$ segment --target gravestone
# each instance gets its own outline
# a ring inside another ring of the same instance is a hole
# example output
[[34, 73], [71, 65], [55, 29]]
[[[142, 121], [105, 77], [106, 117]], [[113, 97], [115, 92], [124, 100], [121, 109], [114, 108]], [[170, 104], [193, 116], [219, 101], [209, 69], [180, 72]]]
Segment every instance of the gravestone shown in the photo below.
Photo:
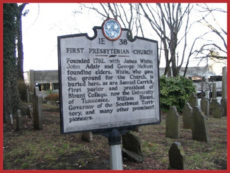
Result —
[[184, 107], [182, 115], [183, 115], [183, 128], [186, 129], [192, 129], [193, 123], [193, 109], [188, 102], [184, 105], [186, 106]]
[[173, 169], [182, 170], [184, 169], [184, 152], [182, 147], [180, 143], [178, 142], [174, 142], [171, 146], [168, 153], [169, 155], [169, 169]]
[[35, 95], [39, 95], [40, 93], [39, 88], [40, 87], [36, 86], [34, 92]]
[[16, 123], [16, 131], [18, 131], [22, 129], [22, 121], [21, 110], [19, 109], [17, 110]]
[[209, 103], [209, 100], [207, 98], [203, 97], [201, 99], [201, 110], [207, 117], [208, 115], [208, 107], [207, 107]]
[[222, 116], [226, 116], [227, 114], [227, 99], [221, 99], [222, 115]]
[[167, 114], [166, 119], [166, 137], [173, 138], [179, 138], [179, 115], [175, 106], [171, 106], [173, 107], [170, 107], [169, 113]]
[[212, 86], [212, 98], [215, 99], [216, 99], [217, 95], [216, 88], [216, 83], [213, 83]]
[[196, 106], [198, 106], [198, 102], [197, 98], [196, 93], [192, 93], [192, 94], [189, 99], [189, 104], [190, 104], [192, 108]]
[[41, 97], [39, 93], [38, 95], [36, 95], [34, 96], [33, 109], [33, 119], [34, 129], [41, 130], [42, 128], [42, 95]]
[[223, 113], [222, 114], [222, 110], [223, 112], [222, 107], [219, 103], [216, 98], [214, 100], [213, 98], [210, 104], [210, 116], [214, 117], [215, 118], [221, 118]]
[[122, 150], [123, 156], [132, 161], [139, 162], [143, 162], [143, 154], [141, 148], [141, 144], [140, 140], [137, 136], [130, 132], [126, 133], [126, 134], [122, 136], [122, 143], [123, 147]]
[[207, 77], [205, 77], [204, 88], [205, 95], [204, 99], [203, 96], [201, 102], [202, 106], [201, 104], [201, 109], [206, 116], [209, 116], [210, 112], [209, 114], [210, 106], [210, 97], [209, 99], [210, 91], [210, 84]]
[[195, 140], [201, 141], [208, 142], [208, 135], [206, 122], [206, 118], [202, 111], [200, 110], [198, 106], [197, 106], [193, 108], [193, 125], [192, 134], [192, 138]]
[[222, 116], [222, 108], [220, 104], [218, 102], [216, 96], [217, 95], [216, 92], [216, 83], [213, 83], [212, 92], [212, 99], [210, 105], [210, 115], [215, 118], [221, 118]]
[[19, 109], [21, 110], [21, 114], [22, 116], [26, 116], [30, 118], [31, 118], [31, 114], [30, 105], [26, 103], [23, 102], [19, 104]]
[[201, 92], [203, 95], [204, 89], [204, 81], [202, 79], [201, 86]]
[[83, 141], [90, 142], [93, 140], [93, 136], [92, 132], [83, 132], [81, 138]]
[[223, 67], [222, 72], [222, 96], [221, 103], [223, 111], [222, 113], [224, 117], [225, 116], [227, 115], [227, 67]]

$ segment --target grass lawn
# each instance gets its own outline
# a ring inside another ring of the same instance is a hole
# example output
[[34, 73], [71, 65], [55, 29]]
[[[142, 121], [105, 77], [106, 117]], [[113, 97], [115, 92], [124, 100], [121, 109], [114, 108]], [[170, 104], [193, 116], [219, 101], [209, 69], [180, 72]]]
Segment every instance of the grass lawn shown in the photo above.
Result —
[[[60, 117], [56, 106], [43, 105], [43, 130], [33, 130], [31, 118], [26, 120], [26, 126], [20, 131], [15, 131], [7, 125], [4, 125], [4, 169], [109, 169], [109, 147], [107, 138], [100, 135], [94, 135], [92, 143], [81, 141], [81, 134], [60, 134]], [[207, 122], [209, 138], [210, 139], [209, 143], [201, 142], [192, 140], [192, 134], [191, 130], [185, 129], [182, 128], [182, 117], [180, 117], [180, 139], [171, 139], [165, 137], [165, 118], [166, 114], [162, 113], [162, 122], [158, 125], [141, 126], [138, 132], [132, 132], [140, 138], [144, 157], [144, 163], [139, 163], [131, 162], [124, 158], [123, 161], [123, 165], [124, 169], [168, 169], [168, 151], [172, 143], [176, 141], [180, 142], [183, 148], [185, 155], [185, 169], [226, 169], [227, 165], [227, 127], [226, 129], [227, 123], [226, 116], [219, 119], [215, 118], [208, 118]]]

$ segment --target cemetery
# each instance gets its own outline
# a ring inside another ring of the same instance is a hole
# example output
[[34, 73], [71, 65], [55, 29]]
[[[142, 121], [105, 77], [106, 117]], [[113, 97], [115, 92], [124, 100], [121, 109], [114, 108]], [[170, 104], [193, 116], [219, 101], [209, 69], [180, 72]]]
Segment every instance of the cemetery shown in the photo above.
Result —
[[[60, 121], [58, 107], [54, 105], [42, 104], [42, 109], [43, 119], [42, 130], [34, 130], [32, 119], [23, 120], [24, 123], [20, 130], [15, 132], [12, 128], [8, 129], [4, 127], [4, 169], [45, 169], [68, 169], [72, 170], [87, 169], [110, 169], [109, 164], [109, 148], [107, 139], [100, 135], [85, 135], [85, 139], [82, 139], [82, 134], [78, 133], [69, 134], [64, 136], [60, 134]], [[166, 125], [166, 113], [162, 113], [162, 122], [158, 125], [151, 125], [139, 127], [138, 131], [131, 131], [140, 141], [140, 148], [130, 157], [123, 157], [123, 164], [124, 170], [132, 169], [145, 170], [168, 169], [169, 165], [169, 152], [171, 145], [175, 142], [179, 142], [184, 153], [184, 169], [211, 169], [222, 169], [222, 170], [226, 169], [227, 163], [227, 156], [226, 152], [227, 148], [226, 117], [217, 118], [209, 117], [206, 121], [208, 132], [209, 140], [208, 142], [196, 140], [193, 140], [192, 131], [191, 129], [184, 129], [183, 124], [182, 115], [179, 116], [180, 130], [180, 137], [176, 139], [165, 137]], [[132, 157], [137, 158], [135, 161]], [[125, 156], [125, 150], [123, 154]]]
[[[93, 35], [82, 33], [68, 34], [64, 32], [56, 36], [55, 50], [57, 49], [57, 57], [58, 70], [30, 70], [26, 72], [23, 69], [23, 62], [22, 29], [20, 24], [22, 16], [26, 16], [28, 12], [23, 13], [23, 9], [27, 7], [27, 3], [15, 4], [4, 4], [4, 58], [3, 143], [2, 153], [4, 170], [227, 170], [227, 122], [229, 118], [227, 107], [227, 68], [226, 64], [227, 56], [220, 54], [212, 47], [206, 57], [207, 62], [205, 67], [188, 67], [190, 59], [194, 52], [190, 51], [186, 60], [185, 66], [182, 66], [186, 52], [189, 17], [193, 7], [188, 4], [163, 4], [155, 4], [161, 13], [154, 14], [150, 9], [154, 6], [147, 4], [128, 4], [132, 13], [128, 29], [124, 22], [129, 22], [125, 8], [129, 9], [123, 4], [101, 4], [105, 14], [92, 6], [88, 9], [94, 11], [105, 18], [101, 25], [92, 27]], [[152, 29], [160, 36], [160, 40], [144, 37], [141, 22], [143, 18], [150, 22]], [[181, 26], [187, 31], [182, 39], [185, 43], [181, 62], [176, 48], [179, 44], [177, 36]], [[215, 61], [221, 59], [224, 63], [218, 67], [219, 74], [215, 74], [215, 63], [209, 66], [214, 57]], [[167, 23], [167, 27], [156, 31], [161, 27], [156, 22], [155, 16], [160, 17], [161, 25]], [[160, 67], [161, 53], [164, 49], [165, 67]], [[204, 53], [205, 49], [197, 53], [193, 59], [198, 59], [199, 53]], [[136, 25], [136, 37], [133, 33], [132, 25]], [[85, 4], [79, 6], [81, 10], [86, 8]], [[216, 44], [207, 44], [202, 47], [211, 46], [215, 46]], [[199, 20], [208, 23], [204, 17]], [[121, 18], [122, 14], [126, 17], [125, 21]], [[215, 34], [217, 30], [210, 27]], [[187, 25], [180, 25], [183, 21]], [[138, 34], [140, 28], [142, 36]], [[222, 42], [226, 42], [221, 35]], [[169, 16], [160, 16], [165, 13]], [[149, 9], [151, 16], [147, 14]], [[170, 37], [165, 35], [169, 32]], [[167, 17], [172, 21], [167, 21]], [[220, 50], [224, 53], [224, 48]]]
[[[191, 95], [182, 109], [178, 108], [181, 111], [177, 111], [177, 107], [173, 106], [167, 111], [161, 111], [161, 123], [156, 125], [141, 126], [131, 131], [122, 137], [122, 145], [123, 169], [214, 169], [226, 169], [227, 165], [227, 156], [226, 152], [227, 146], [226, 120], [227, 116], [220, 111], [215, 110], [224, 110], [222, 106], [217, 102], [213, 111], [208, 115], [207, 112], [203, 111], [201, 105], [198, 106], [198, 99], [196, 95]], [[106, 137], [90, 132], [76, 133], [72, 133], [64, 135], [60, 134], [60, 125], [59, 104], [57, 103], [58, 97], [51, 97], [54, 101], [53, 105], [41, 98], [41, 92], [37, 86], [34, 91], [34, 95], [31, 95], [27, 104], [30, 109], [22, 117], [20, 109], [11, 126], [4, 124], [4, 168], [7, 169], [87, 169], [110, 169], [109, 162], [109, 147]], [[214, 97], [207, 100], [215, 100], [215, 93]], [[215, 91], [215, 85], [213, 85], [213, 94]]]

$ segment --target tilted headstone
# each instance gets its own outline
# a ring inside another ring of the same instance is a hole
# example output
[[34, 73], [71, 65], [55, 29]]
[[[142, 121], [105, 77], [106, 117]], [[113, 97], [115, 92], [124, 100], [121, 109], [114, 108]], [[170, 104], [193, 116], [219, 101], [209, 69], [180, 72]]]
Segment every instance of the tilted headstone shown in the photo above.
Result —
[[169, 169], [173, 169], [182, 170], [184, 169], [184, 152], [182, 147], [180, 143], [178, 142], [174, 142], [171, 146], [168, 153], [169, 155]]
[[222, 72], [222, 96], [221, 103], [223, 111], [222, 112], [222, 116], [226, 116], [227, 114], [227, 67], [223, 67]]
[[209, 100], [207, 98], [203, 97], [201, 98], [201, 102], [200, 106], [201, 104], [201, 109], [203, 113], [207, 116], [208, 116], [208, 114], [209, 110], [208, 112], [209, 106], [208, 108]]
[[132, 161], [139, 162], [143, 162], [143, 154], [141, 148], [141, 144], [140, 140], [137, 136], [130, 132], [126, 133], [126, 134], [122, 136], [122, 143], [123, 147], [122, 150], [123, 156]]
[[90, 142], [93, 140], [93, 136], [92, 132], [83, 132], [81, 138], [83, 141]]
[[173, 138], [179, 138], [179, 115], [175, 106], [171, 106], [169, 111], [166, 117], [166, 137]]
[[193, 125], [192, 134], [192, 138], [195, 140], [201, 141], [208, 142], [209, 138], [208, 140], [208, 135], [206, 122], [206, 118], [202, 111], [200, 110], [198, 106], [197, 106], [193, 108]]
[[184, 107], [182, 115], [183, 115], [183, 128], [186, 129], [192, 129], [193, 123], [193, 109], [188, 102], [187, 102]]
[[210, 116], [214, 117], [215, 118], [221, 118], [223, 113], [222, 114], [223, 108], [222, 107], [217, 100], [218, 99], [212, 99], [211, 103], [210, 104]]
[[21, 110], [18, 109], [17, 111], [16, 120], [16, 131], [18, 131], [22, 129], [22, 121]]
[[34, 129], [41, 130], [42, 128], [42, 96], [38, 95], [36, 95], [34, 96], [33, 109], [33, 119]]
[[198, 106], [198, 102], [197, 98], [196, 93], [192, 93], [192, 94], [189, 99], [189, 103], [191, 106], [192, 107]]

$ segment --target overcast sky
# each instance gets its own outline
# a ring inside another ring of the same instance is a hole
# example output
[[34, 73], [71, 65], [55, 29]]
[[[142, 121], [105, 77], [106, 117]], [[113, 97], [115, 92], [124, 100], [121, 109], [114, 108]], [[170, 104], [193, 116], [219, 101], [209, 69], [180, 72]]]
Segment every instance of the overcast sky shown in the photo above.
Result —
[[[99, 16], [88, 12], [88, 10], [84, 10], [84, 12], [80, 13], [73, 13], [80, 8], [78, 3], [73, 4], [69, 3], [56, 4], [52, 3], [53, 4], [46, 3], [44, 4], [32, 3], [27, 5], [25, 10], [29, 8], [29, 12], [23, 19], [23, 32], [24, 54], [24, 71], [27, 71], [31, 69], [36, 70], [58, 70], [57, 44], [57, 36], [64, 35], [82, 33], [88, 33], [90, 37], [94, 35], [92, 28], [95, 26], [101, 26], [103, 20]], [[226, 16], [220, 16], [220, 24], [226, 25]], [[154, 35], [150, 31], [146, 30], [147, 35], [150, 39], [154, 39]], [[226, 3], [221, 6], [226, 8]], [[196, 65], [195, 63], [191, 63], [191, 65]], [[218, 4], [219, 6], [222, 4]], [[163, 66], [163, 64], [160, 65]]]

